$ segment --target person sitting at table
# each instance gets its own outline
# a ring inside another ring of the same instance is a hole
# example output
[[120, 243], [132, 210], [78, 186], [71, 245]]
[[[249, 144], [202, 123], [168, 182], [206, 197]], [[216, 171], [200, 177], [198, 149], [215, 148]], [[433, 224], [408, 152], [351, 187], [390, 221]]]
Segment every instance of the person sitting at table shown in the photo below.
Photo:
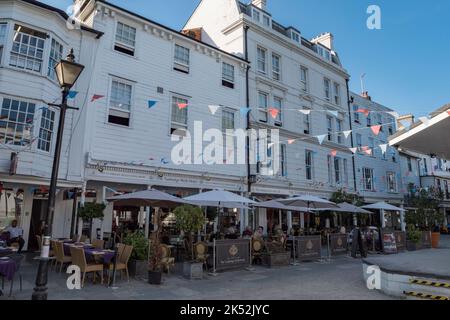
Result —
[[264, 235], [264, 227], [260, 226], [259, 226], [257, 230], [254, 234], [253, 237], [256, 239], [262, 239]]
[[247, 226], [242, 235], [244, 239], [245, 238], [249, 238], [249, 237], [251, 238], [253, 234], [252, 230], [250, 226]]
[[23, 230], [22, 228], [17, 226], [17, 220], [13, 220], [10, 227], [8, 227], [5, 231], [9, 233], [10, 237], [8, 241], [7, 242], [8, 246], [10, 246], [14, 243], [18, 243], [19, 244], [18, 253], [22, 253], [21, 252], [24, 246], [25, 242], [23, 238]]

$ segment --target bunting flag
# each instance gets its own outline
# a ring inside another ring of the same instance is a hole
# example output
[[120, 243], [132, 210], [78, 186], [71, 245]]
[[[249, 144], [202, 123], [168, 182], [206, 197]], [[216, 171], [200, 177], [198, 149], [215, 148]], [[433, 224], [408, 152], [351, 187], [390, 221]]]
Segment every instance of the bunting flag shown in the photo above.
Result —
[[295, 139], [291, 139], [289, 140], [288, 141], [289, 146], [290, 145], [294, 143], [296, 140]]
[[154, 107], [157, 103], [157, 101], [149, 100], [148, 103], [148, 108], [150, 108], [150, 109]]
[[450, 117], [450, 110], [447, 110], [447, 113]]
[[177, 104], [179, 109], [181, 110], [187, 108], [188, 106], [188, 104], [186, 103], [179, 103]]
[[338, 111], [330, 110], [328, 110], [329, 113], [333, 115], [333, 116], [337, 118], [338, 116]]
[[367, 149], [363, 151], [368, 155], [372, 155], [372, 149], [368, 149], [370, 148]]
[[348, 131], [343, 131], [343, 133], [346, 139], [347, 139], [352, 132], [352, 130], [346, 130]]
[[301, 109], [298, 111], [305, 115], [310, 115], [311, 111], [312, 110], [306, 109]]
[[269, 108], [268, 110], [271, 115], [273, 119], [276, 119], [280, 111], [279, 109], [273, 108]]
[[383, 154], [383, 155], [386, 154], [387, 150], [388, 144], [382, 144], [378, 146], [380, 147]]
[[170, 163], [168, 162], [170, 161], [166, 160], [164, 157], [160, 159], [161, 164], [165, 165]]
[[331, 156], [336, 157], [337, 153], [337, 150], [332, 150], [330, 153]]
[[67, 98], [72, 99], [73, 99], [77, 96], [78, 92], [76, 91], [69, 91], [69, 94], [68, 92]]
[[104, 95], [94, 94], [92, 97], [91, 102], [93, 102], [99, 99], [104, 98]]
[[209, 105], [208, 107], [212, 115], [215, 115], [218, 110], [221, 107], [217, 105]]
[[325, 134], [323, 135], [316, 136], [316, 138], [317, 138], [320, 145], [322, 145], [322, 144], [325, 139], [327, 135]]
[[375, 126], [371, 126], [371, 129], [374, 134], [374, 135], [378, 136], [381, 130], [382, 126], [380, 125], [373, 125]]
[[250, 108], [242, 107], [241, 109], [240, 107], [240, 112], [242, 116], [247, 116], [247, 115], [251, 110]]
[[367, 146], [363, 146], [362, 145], [361, 150], [365, 152], [366, 151], [370, 148]]
[[367, 117], [369, 115], [370, 111], [367, 109], [365, 109], [361, 108], [357, 110], [357, 113], [362, 113]]
[[349, 149], [353, 154], [357, 154], [356, 153], [358, 149], [359, 148], [353, 147], [355, 148], [349, 148]]

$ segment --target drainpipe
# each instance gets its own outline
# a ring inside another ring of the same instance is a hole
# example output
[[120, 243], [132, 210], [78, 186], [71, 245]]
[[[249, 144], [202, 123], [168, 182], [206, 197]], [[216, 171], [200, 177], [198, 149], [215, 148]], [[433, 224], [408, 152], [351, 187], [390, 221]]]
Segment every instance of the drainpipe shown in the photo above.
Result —
[[[247, 132], [246, 143], [246, 149], [247, 171], [247, 181], [248, 187], [247, 191], [250, 196], [251, 193], [251, 182], [250, 180], [251, 176], [250, 153], [250, 135], [249, 137], [251, 127], [250, 120], [250, 112], [247, 112], [247, 123], [246, 128]], [[247, 66], [246, 71], [246, 108], [250, 108], [249, 84], [249, 76], [250, 66]], [[244, 26], [244, 48], [245, 58], [248, 62], [248, 34], [249, 26]]]
[[[350, 135], [351, 139], [351, 147], [354, 148], [353, 130], [352, 117], [351, 102], [349, 86], [349, 80], [347, 77], [346, 82], [347, 100], [348, 110], [348, 114], [350, 130], [352, 130]], [[358, 192], [357, 188], [356, 173], [356, 165], [355, 161], [356, 155], [355, 153], [352, 157], [353, 174], [354, 178], [354, 188], [356, 194]]]

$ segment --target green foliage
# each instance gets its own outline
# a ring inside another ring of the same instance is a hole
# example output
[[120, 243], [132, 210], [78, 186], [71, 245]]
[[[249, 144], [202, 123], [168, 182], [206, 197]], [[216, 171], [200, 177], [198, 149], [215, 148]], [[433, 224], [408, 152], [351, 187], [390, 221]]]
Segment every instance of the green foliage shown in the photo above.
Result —
[[83, 219], [85, 221], [91, 221], [94, 219], [102, 219], [104, 218], [104, 214], [103, 212], [106, 207], [106, 205], [102, 203], [90, 202], [84, 204], [84, 206], [79, 208], [78, 211], [78, 217]]
[[137, 232], [127, 234], [124, 239], [124, 244], [133, 246], [133, 251], [131, 257], [131, 259], [143, 261], [143, 260], [147, 260], [149, 251], [148, 241], [145, 235], [142, 231], [135, 231]]
[[413, 185], [409, 185], [409, 192], [405, 199], [405, 201], [408, 207], [417, 208], [416, 212], [409, 212], [406, 216], [406, 223], [417, 226], [423, 230], [431, 230], [441, 225], [444, 219], [443, 213], [439, 211], [439, 206], [443, 198], [443, 193], [436, 188], [431, 187], [418, 189]]
[[420, 241], [422, 236], [422, 232], [413, 225], [411, 224], [407, 226], [407, 240], [408, 240], [416, 244], [418, 244]]
[[343, 189], [339, 189], [338, 191], [334, 192], [330, 200], [331, 201], [338, 204], [346, 202], [352, 204], [356, 206], [360, 206], [364, 204], [364, 198], [356, 194], [353, 194], [349, 193]]
[[201, 229], [204, 225], [206, 221], [203, 213], [201, 208], [187, 205], [182, 206], [178, 207], [173, 211], [176, 217], [176, 221], [177, 226], [180, 230], [184, 231], [186, 238], [186, 255], [188, 260], [194, 258], [193, 249], [193, 239], [192, 234], [197, 231]]
[[178, 228], [186, 233], [192, 233], [202, 229], [205, 223], [205, 218], [201, 208], [187, 205], [178, 207], [174, 211], [176, 218], [176, 223]]

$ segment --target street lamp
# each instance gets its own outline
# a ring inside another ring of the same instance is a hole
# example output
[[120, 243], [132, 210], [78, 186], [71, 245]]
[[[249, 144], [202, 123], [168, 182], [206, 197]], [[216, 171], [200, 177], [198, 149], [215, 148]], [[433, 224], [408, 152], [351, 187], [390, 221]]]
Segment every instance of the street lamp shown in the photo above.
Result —
[[54, 215], [56, 192], [58, 175], [60, 160], [65, 119], [67, 109], [76, 109], [67, 106], [67, 99], [70, 91], [84, 69], [84, 66], [75, 62], [75, 57], [72, 48], [66, 59], [61, 61], [55, 66], [55, 70], [57, 78], [62, 90], [62, 102], [60, 105], [50, 104], [48, 105], [60, 108], [60, 116], [58, 129], [56, 139], [56, 143], [54, 155], [50, 185], [48, 200], [48, 204], [44, 234], [44, 241], [42, 247], [41, 254], [36, 281], [36, 286], [32, 295], [32, 300], [47, 300], [47, 286], [50, 238], [52, 234], [52, 224]]

